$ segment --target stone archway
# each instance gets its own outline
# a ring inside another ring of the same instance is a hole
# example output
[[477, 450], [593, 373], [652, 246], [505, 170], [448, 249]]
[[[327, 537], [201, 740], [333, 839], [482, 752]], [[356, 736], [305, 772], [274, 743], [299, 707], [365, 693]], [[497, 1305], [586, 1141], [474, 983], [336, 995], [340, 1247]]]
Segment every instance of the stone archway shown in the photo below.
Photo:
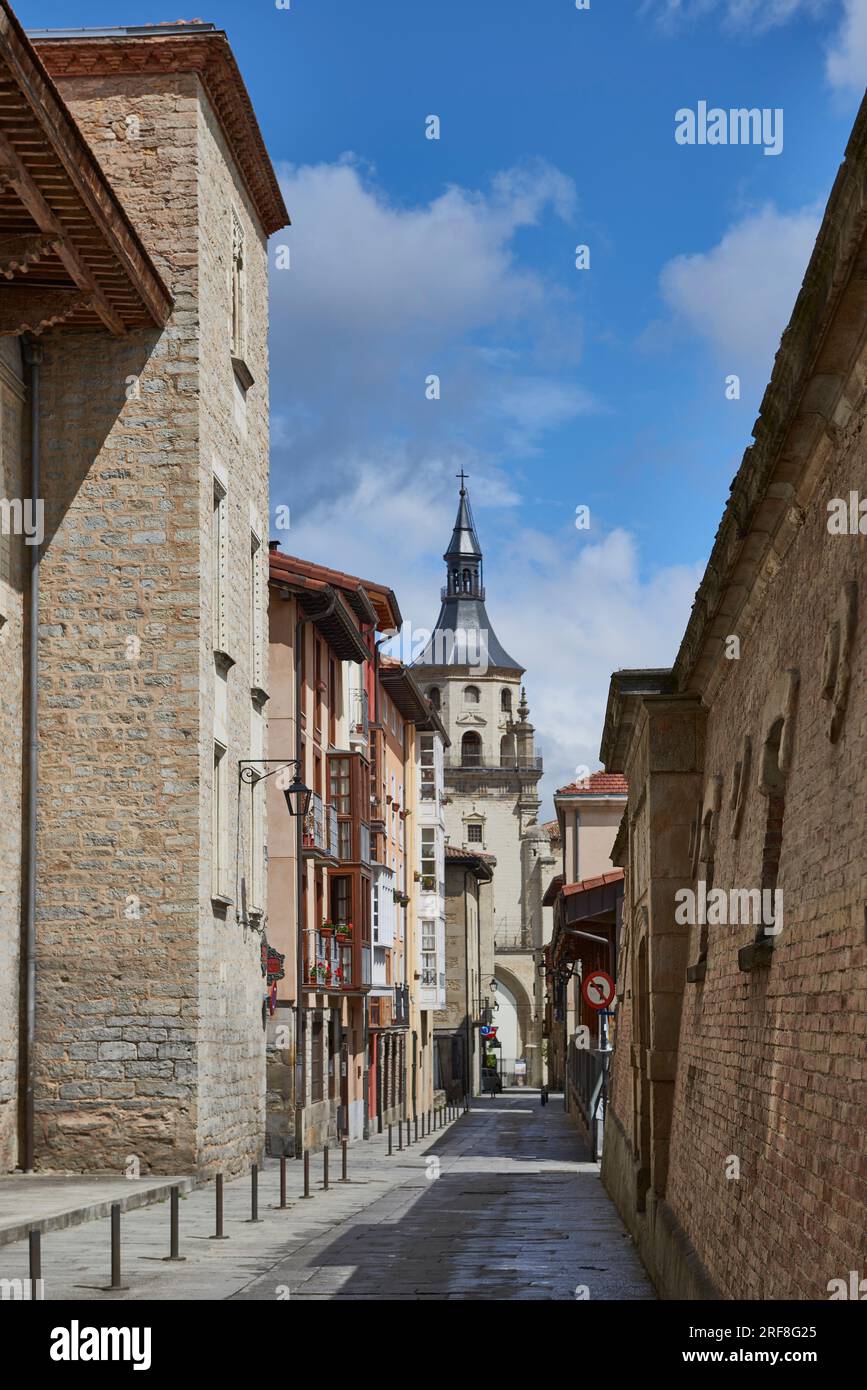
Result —
[[539, 1051], [537, 1032], [534, 1022], [535, 1013], [533, 993], [534, 979], [534, 964], [532, 955], [510, 957], [508, 968], [504, 966], [499, 958], [495, 958], [494, 974], [498, 983], [514, 1003], [517, 1020], [517, 1049], [514, 1058], [524, 1058], [527, 1063], [527, 1085], [538, 1086], [540, 1082], [542, 1060]]

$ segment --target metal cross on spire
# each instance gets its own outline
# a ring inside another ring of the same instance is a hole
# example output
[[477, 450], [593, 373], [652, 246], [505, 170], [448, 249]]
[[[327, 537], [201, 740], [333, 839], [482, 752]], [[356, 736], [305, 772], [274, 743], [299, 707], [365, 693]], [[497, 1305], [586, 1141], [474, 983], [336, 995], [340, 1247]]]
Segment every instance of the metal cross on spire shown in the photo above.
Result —
[[461, 495], [466, 491], [464, 484], [469, 475], [465, 473], [463, 469], [456, 476], [460, 479], [461, 483]]

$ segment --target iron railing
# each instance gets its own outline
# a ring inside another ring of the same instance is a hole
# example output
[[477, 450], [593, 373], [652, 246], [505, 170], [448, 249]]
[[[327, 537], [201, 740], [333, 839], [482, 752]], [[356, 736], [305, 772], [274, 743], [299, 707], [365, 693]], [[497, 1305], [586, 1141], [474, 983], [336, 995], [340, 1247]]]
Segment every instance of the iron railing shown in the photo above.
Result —
[[608, 1095], [608, 1074], [612, 1050], [579, 1048], [573, 1038], [569, 1044], [567, 1062], [567, 1102], [577, 1108], [588, 1134], [591, 1151], [591, 1161], [597, 1161], [602, 1151], [605, 1115]]

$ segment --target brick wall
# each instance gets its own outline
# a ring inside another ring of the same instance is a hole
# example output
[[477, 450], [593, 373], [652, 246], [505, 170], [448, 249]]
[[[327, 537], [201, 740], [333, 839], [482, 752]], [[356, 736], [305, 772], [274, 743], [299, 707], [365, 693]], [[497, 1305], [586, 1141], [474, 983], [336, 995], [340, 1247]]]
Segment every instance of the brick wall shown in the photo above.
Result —
[[[867, 600], [867, 546], [863, 537], [828, 535], [826, 501], [867, 489], [859, 410], [831, 460], [798, 535], [737, 662], [732, 661], [708, 715], [706, 771], [724, 775], [723, 809], [714, 862], [714, 884], [723, 887], [759, 887], [770, 799], [758, 792], [755, 762], [739, 838], [733, 838], [728, 795], [744, 732], [758, 730], [770, 681], [789, 666], [802, 672], [794, 754], [786, 791], [778, 885], [783, 891], [784, 922], [769, 969], [746, 973], [738, 970], [738, 950], [753, 938], [749, 926], [710, 927], [706, 982], [685, 991], [670, 1162], [669, 1204], [702, 1257], [711, 1279], [725, 1292], [749, 1298], [825, 1298], [828, 1281], [863, 1265], [863, 1219], [867, 1190], [863, 1137], [867, 1124], [865, 1037], [867, 1030], [867, 957], [864, 910], [867, 867], [867, 646], [863, 606]], [[832, 744], [827, 735], [828, 703], [819, 695], [824, 643], [843, 582], [857, 578], [863, 603], [853, 651], [851, 695], [840, 740]], [[740, 1158], [740, 1180], [724, 1177], [729, 1155]]]

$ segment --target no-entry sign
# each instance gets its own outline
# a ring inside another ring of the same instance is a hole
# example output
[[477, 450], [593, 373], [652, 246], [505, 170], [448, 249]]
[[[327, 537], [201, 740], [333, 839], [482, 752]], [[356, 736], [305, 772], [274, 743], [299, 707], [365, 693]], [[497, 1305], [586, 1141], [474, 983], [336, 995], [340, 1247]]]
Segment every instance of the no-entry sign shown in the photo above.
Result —
[[615, 996], [615, 985], [612, 977], [602, 970], [594, 970], [585, 977], [582, 984], [582, 992], [585, 1002], [592, 1008], [596, 1010], [608, 1010]]

